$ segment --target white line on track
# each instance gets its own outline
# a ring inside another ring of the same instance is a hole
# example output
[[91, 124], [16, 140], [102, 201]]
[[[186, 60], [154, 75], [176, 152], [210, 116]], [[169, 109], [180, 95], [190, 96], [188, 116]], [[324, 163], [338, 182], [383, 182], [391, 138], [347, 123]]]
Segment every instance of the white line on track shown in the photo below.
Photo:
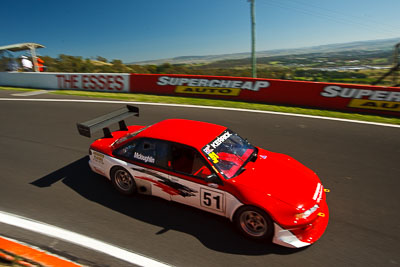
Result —
[[71, 243], [97, 251], [136, 265], [143, 266], [165, 267], [170, 265], [152, 259], [129, 251], [83, 235], [76, 233], [54, 226], [5, 212], [0, 211], [0, 222], [42, 234], [48, 236], [67, 241]]
[[38, 91], [32, 91], [21, 93], [17, 93], [11, 95], [15, 96], [32, 96], [36, 95], [45, 94], [51, 92], [48, 90], [40, 90]]
[[372, 122], [344, 119], [328, 117], [308, 115], [269, 111], [255, 110], [221, 107], [192, 105], [176, 104], [157, 103], [145, 102], [118, 101], [100, 100], [86, 100], [64, 99], [30, 99], [0, 98], [0, 101], [26, 101], [49, 102], [64, 102], [87, 103], [99, 103], [122, 104], [150, 105], [157, 106], [161, 106], [182, 107], [204, 109], [211, 109], [233, 111], [237, 111], [268, 114], [277, 115], [296, 117], [309, 118], [336, 121], [353, 123], [380, 126], [396, 128], [400, 128], [400, 125], [389, 124]]

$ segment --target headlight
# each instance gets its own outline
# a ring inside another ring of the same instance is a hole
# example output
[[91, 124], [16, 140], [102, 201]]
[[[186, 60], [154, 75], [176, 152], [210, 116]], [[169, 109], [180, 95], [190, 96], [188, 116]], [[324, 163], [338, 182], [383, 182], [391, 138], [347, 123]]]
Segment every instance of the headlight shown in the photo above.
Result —
[[296, 219], [305, 219], [307, 218], [316, 211], [319, 207], [319, 205], [317, 204], [313, 206], [313, 207], [306, 211], [302, 213], [299, 213], [295, 215]]

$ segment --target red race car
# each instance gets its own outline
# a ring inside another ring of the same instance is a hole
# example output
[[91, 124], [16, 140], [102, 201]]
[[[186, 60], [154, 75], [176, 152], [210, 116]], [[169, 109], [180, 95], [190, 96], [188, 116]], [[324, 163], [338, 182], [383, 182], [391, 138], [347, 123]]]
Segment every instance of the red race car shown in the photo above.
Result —
[[[77, 124], [79, 134], [90, 137], [92, 133], [102, 129], [104, 133], [104, 137], [93, 142], [89, 150], [90, 159], [89, 164], [93, 171], [108, 178], [119, 192], [123, 194], [143, 193], [156, 196], [185, 204], [229, 218], [243, 234], [252, 239], [272, 240], [276, 244], [297, 248], [312, 244], [321, 237], [327, 226], [329, 215], [325, 194], [328, 190], [323, 187], [317, 175], [312, 171], [291, 157], [254, 146], [231, 130], [223, 126], [197, 121], [178, 119], [168, 119], [149, 126], [126, 126], [124, 119], [132, 115], [139, 116], [139, 108], [128, 105], [127, 107], [86, 122]], [[119, 130], [111, 132], [107, 126], [119, 122]]]

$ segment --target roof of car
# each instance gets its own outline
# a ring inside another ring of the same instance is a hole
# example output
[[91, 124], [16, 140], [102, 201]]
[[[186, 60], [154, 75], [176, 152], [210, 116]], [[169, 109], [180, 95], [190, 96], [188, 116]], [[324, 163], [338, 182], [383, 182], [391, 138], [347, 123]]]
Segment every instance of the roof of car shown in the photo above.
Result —
[[167, 119], [154, 124], [149, 127], [140, 133], [137, 137], [147, 137], [160, 139], [183, 144], [191, 146], [196, 148], [200, 150], [205, 145], [213, 140], [225, 130], [227, 129], [226, 127], [214, 124], [203, 122], [190, 120], [180, 119]]

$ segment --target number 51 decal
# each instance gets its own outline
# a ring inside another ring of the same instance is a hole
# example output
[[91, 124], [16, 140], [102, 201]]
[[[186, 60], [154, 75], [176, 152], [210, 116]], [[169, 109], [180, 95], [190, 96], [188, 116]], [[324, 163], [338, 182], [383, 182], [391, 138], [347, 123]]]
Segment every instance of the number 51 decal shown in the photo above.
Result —
[[214, 191], [203, 188], [201, 188], [200, 191], [200, 197], [201, 195], [200, 203], [202, 207], [204, 207], [212, 209], [218, 211], [223, 212], [225, 207], [224, 198], [224, 194], [219, 192]]

